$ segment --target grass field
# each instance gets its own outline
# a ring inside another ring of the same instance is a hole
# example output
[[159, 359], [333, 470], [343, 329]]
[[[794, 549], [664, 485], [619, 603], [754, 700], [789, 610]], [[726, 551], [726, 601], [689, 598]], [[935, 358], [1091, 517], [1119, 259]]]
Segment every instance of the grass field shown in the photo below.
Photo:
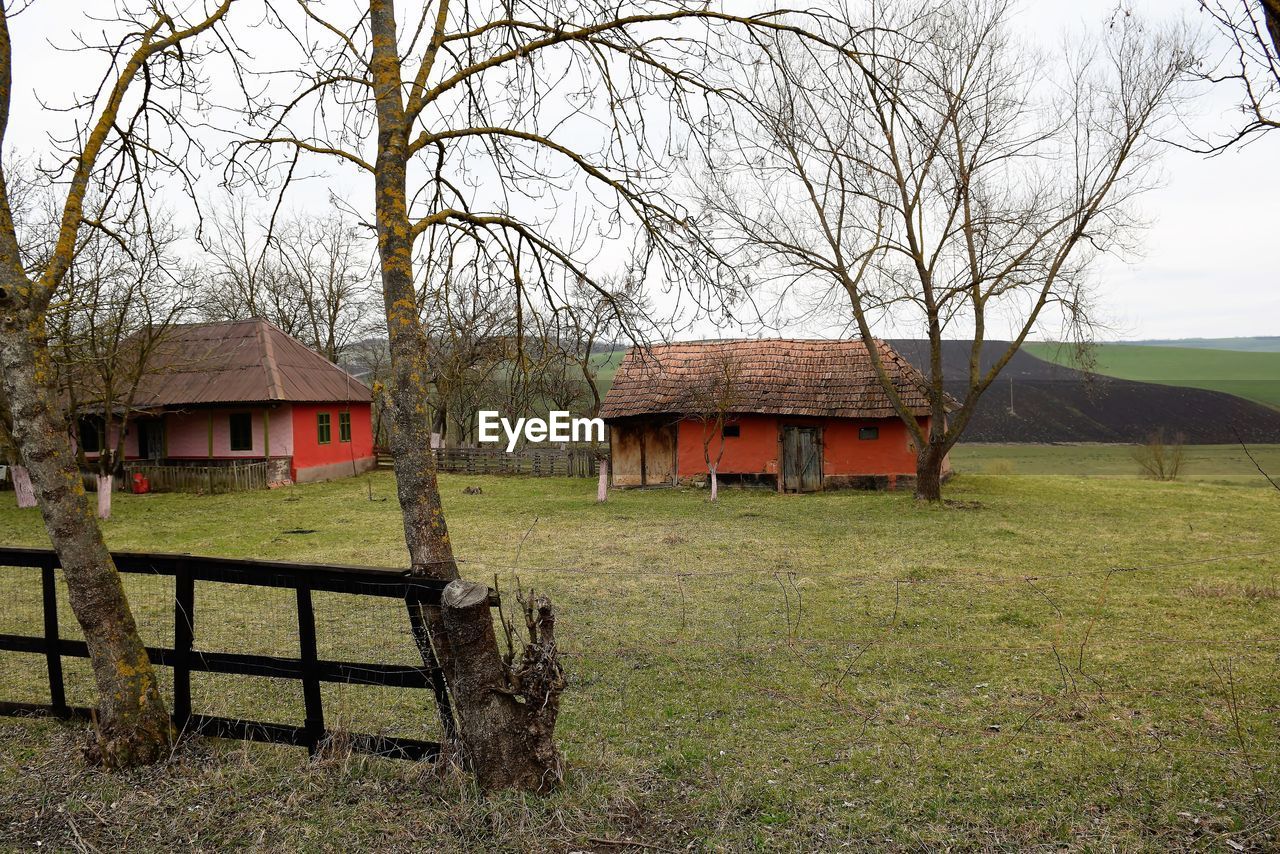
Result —
[[[1096, 371], [1104, 375], [1125, 379], [1223, 391], [1273, 406], [1280, 406], [1280, 352], [1221, 350], [1192, 347], [1153, 346], [1122, 344], [1099, 344], [1095, 349]], [[1031, 343], [1023, 346], [1027, 352], [1042, 359], [1069, 365], [1070, 351], [1050, 343]]]
[[614, 378], [626, 351], [624, 349], [595, 354], [591, 358], [592, 365], [597, 369], [597, 380], [602, 397], [611, 386]]
[[1154, 339], [1133, 341], [1132, 344], [1144, 346], [1158, 346], [1258, 352], [1280, 352], [1280, 336], [1255, 336], [1249, 337], [1169, 339]]
[[[1136, 477], [1142, 473], [1134, 457], [1135, 446], [1112, 444], [993, 444], [960, 444], [950, 453], [954, 467], [962, 473], [1005, 475], [1058, 475], [1096, 477]], [[1188, 445], [1184, 448], [1185, 460], [1181, 479], [1270, 488], [1266, 480], [1260, 475], [1254, 461], [1275, 478], [1280, 481], [1280, 445], [1251, 445], [1248, 449], [1254, 460], [1238, 445]]]
[[[1228, 484], [1079, 477], [1003, 477], [962, 473], [948, 489], [948, 508], [920, 507], [906, 494], [846, 492], [801, 496], [728, 489], [714, 506], [701, 490], [625, 491], [596, 506], [592, 480], [442, 477], [451, 529], [468, 576], [536, 586], [557, 601], [570, 681], [559, 730], [570, 773], [563, 790], [547, 798], [479, 797], [461, 777], [401, 762], [335, 756], [309, 765], [303, 750], [189, 741], [166, 766], [116, 777], [82, 767], [78, 730], [50, 722], [0, 720], [0, 838], [7, 846], [149, 850], [181, 848], [590, 851], [667, 850], [1015, 849], [1036, 846], [1118, 850], [1274, 848], [1280, 777], [1280, 492]], [[112, 547], [399, 566], [405, 559], [391, 476], [378, 472], [362, 478], [237, 496], [121, 496], [105, 530]], [[290, 603], [200, 586], [197, 591], [197, 647], [293, 654]], [[413, 661], [401, 612], [319, 600], [321, 654]], [[410, 691], [339, 691], [325, 697], [349, 726], [414, 735], [434, 732], [431, 703]], [[197, 675], [197, 710], [301, 720], [301, 698], [259, 678], [213, 682]], [[37, 631], [39, 590], [30, 570], [0, 570], [0, 632]], [[0, 697], [43, 700], [42, 659], [0, 653]], [[130, 580], [130, 594], [149, 642], [163, 642], [172, 623], [168, 590]], [[37, 515], [0, 499], [0, 543], [45, 543]]]

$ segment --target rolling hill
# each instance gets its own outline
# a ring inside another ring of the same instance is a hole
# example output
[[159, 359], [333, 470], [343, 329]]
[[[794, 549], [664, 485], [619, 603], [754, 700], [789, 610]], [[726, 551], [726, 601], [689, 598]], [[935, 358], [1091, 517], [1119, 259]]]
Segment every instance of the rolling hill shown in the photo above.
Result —
[[[1109, 443], [1140, 441], [1159, 428], [1169, 435], [1183, 434], [1189, 442], [1199, 444], [1235, 444], [1238, 436], [1251, 443], [1280, 443], [1280, 410], [1212, 387], [1178, 387], [1171, 383], [1144, 382], [1088, 374], [1039, 358], [1025, 349], [1016, 354], [992, 388], [982, 398], [963, 439], [967, 442], [1016, 443], [1092, 442]], [[946, 341], [943, 370], [946, 376], [962, 376], [967, 370], [969, 341]], [[904, 356], [918, 365], [927, 362], [925, 341], [900, 339], [889, 342]], [[622, 352], [616, 352], [599, 374], [602, 380], [611, 379]], [[1003, 348], [993, 340], [983, 355], [987, 367]], [[949, 384], [953, 394], [961, 391], [964, 383]]]
[[[1096, 371], [1107, 376], [1130, 380], [1220, 391], [1280, 408], [1280, 351], [1211, 349], [1194, 346], [1170, 346], [1108, 343], [1095, 347]], [[1055, 344], [1032, 343], [1023, 347], [1026, 352], [1051, 362], [1067, 364], [1069, 352]], [[1271, 339], [1241, 339], [1259, 342]]]
[[1162, 339], [1150, 339], [1113, 343], [1130, 345], [1210, 349], [1250, 352], [1280, 352], [1280, 336], [1254, 336], [1252, 337]]

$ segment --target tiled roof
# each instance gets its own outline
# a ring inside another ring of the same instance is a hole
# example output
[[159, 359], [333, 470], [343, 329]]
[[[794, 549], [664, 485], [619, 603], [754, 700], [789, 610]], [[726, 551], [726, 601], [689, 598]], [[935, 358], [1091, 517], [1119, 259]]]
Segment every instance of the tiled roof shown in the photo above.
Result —
[[286, 401], [328, 402], [337, 401], [367, 402], [372, 399], [369, 388], [271, 323], [261, 319], [192, 324], [176, 326], [158, 346], [133, 403], [140, 408], [181, 405]]
[[[784, 415], [857, 418], [883, 418], [897, 415], [879, 382], [866, 347], [861, 340], [847, 341], [771, 339], [690, 342], [629, 349], [602, 404], [601, 418], [612, 419], [659, 413], [673, 414], [694, 412], [708, 389], [724, 388], [727, 365], [734, 412]], [[881, 360], [903, 399], [915, 415], [929, 414], [925, 380], [918, 370], [882, 341], [877, 341]]]

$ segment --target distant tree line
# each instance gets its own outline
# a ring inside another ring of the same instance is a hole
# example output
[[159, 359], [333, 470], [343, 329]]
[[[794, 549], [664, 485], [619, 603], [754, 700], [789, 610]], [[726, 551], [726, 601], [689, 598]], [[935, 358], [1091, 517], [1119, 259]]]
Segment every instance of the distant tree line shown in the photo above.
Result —
[[[386, 331], [376, 284], [374, 247], [367, 231], [342, 211], [289, 214], [272, 223], [256, 217], [245, 198], [230, 196], [212, 205], [196, 254], [185, 250], [198, 239], [181, 233], [162, 213], [138, 209], [111, 230], [85, 229], [77, 238], [74, 255], [48, 312], [49, 343], [56, 386], [65, 405], [81, 467], [105, 478], [120, 474], [128, 426], [137, 412], [137, 393], [147, 373], [182, 365], [183, 355], [165, 343], [178, 324], [263, 318], [367, 383], [375, 393], [374, 434], [384, 445], [388, 441], [385, 398], [389, 365]], [[473, 440], [478, 409], [496, 409], [509, 416], [527, 416], [555, 408], [594, 416], [602, 401], [598, 359], [644, 310], [637, 283], [622, 281], [605, 296], [580, 283], [567, 289], [568, 299], [552, 306], [526, 295], [517, 299], [496, 275], [465, 267], [439, 289], [428, 291], [420, 309], [432, 350], [431, 431], [450, 447]], [[15, 218], [33, 264], [56, 236], [57, 195], [28, 173], [15, 183]]]

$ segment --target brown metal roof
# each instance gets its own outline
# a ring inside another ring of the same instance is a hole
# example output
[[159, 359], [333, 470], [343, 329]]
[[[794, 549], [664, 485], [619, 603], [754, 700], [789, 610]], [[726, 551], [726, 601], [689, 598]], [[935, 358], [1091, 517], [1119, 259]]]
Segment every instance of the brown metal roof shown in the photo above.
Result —
[[134, 405], [141, 408], [202, 404], [289, 401], [298, 402], [371, 401], [370, 388], [266, 320], [253, 320], [190, 324], [175, 327], [158, 347], [136, 396]]
[[[726, 365], [732, 365], [733, 411], [743, 413], [852, 418], [883, 418], [897, 416], [878, 379], [866, 347], [861, 340], [847, 341], [771, 339], [711, 341], [669, 344], [628, 350], [601, 407], [601, 418], [614, 419], [651, 414], [691, 413], [697, 389], [723, 387]], [[881, 360], [907, 405], [916, 416], [929, 414], [925, 382], [920, 372], [882, 341], [877, 341]]]

